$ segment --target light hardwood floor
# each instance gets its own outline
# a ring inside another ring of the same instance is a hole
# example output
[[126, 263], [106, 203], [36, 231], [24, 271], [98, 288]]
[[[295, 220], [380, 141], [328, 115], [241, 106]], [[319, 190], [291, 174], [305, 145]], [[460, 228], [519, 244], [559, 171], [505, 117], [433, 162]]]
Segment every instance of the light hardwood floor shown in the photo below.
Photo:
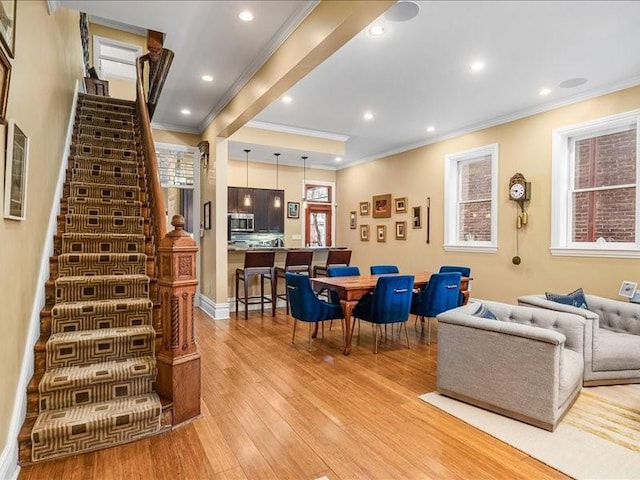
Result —
[[196, 316], [197, 339], [202, 357], [202, 417], [176, 430], [128, 445], [23, 468], [20, 480], [45, 479], [215, 479], [314, 479], [325, 476], [332, 480], [367, 479], [484, 479], [488, 478], [529, 479], [568, 478], [555, 470], [419, 400], [417, 395], [435, 390], [437, 344], [427, 345], [425, 335], [409, 321], [408, 327], [411, 349], [396, 340], [381, 345], [378, 356], [372, 353], [373, 334], [369, 324], [363, 323], [359, 342], [355, 337], [351, 356], [342, 356], [340, 327], [335, 322], [332, 331], [325, 330], [325, 339], [314, 340], [311, 353], [307, 348], [307, 325], [299, 322], [295, 346], [291, 344], [292, 319], [280, 308], [276, 317], [251, 312], [247, 321], [232, 314], [231, 320], [213, 321], [197, 309]]

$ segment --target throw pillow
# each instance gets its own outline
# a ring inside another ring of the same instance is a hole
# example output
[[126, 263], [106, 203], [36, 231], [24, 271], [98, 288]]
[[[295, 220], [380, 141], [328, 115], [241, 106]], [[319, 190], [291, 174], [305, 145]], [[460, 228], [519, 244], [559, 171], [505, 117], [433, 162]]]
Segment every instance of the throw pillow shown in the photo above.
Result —
[[579, 308], [588, 310], [588, 305], [587, 305], [585, 296], [582, 288], [579, 288], [574, 291], [566, 295], [547, 292], [545, 293], [546, 299], [552, 301], [563, 304], [573, 306]]
[[485, 305], [481, 303], [477, 310], [472, 314], [474, 316], [487, 319], [493, 320], [497, 320], [497, 318]]

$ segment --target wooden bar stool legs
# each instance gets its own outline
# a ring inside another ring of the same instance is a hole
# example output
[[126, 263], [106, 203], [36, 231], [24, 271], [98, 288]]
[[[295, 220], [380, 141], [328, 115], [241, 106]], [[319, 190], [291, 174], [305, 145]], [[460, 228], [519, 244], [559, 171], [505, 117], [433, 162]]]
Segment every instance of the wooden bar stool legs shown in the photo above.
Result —
[[[275, 255], [275, 251], [247, 251], [245, 257], [244, 268], [240, 268], [236, 269], [235, 278], [235, 298], [236, 314], [239, 314], [239, 303], [244, 303], [245, 308], [244, 317], [248, 320], [248, 313], [249, 305], [260, 303], [262, 315], [264, 312], [264, 303], [272, 303], [272, 316], [275, 316], [276, 300], [274, 261]], [[249, 294], [251, 278], [259, 275], [260, 287], [260, 295], [258, 296]], [[271, 290], [269, 298], [265, 294], [264, 284], [265, 278], [269, 279]], [[243, 294], [241, 298], [239, 290], [241, 280], [243, 283]]]

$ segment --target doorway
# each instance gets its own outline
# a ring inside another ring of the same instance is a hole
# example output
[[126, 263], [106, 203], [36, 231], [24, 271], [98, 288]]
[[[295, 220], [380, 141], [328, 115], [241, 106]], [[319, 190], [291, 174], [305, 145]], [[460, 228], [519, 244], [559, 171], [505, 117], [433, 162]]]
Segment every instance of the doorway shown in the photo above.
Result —
[[313, 247], [327, 247], [332, 246], [332, 233], [331, 229], [332, 221], [332, 205], [326, 205], [308, 203], [305, 212], [305, 245]]

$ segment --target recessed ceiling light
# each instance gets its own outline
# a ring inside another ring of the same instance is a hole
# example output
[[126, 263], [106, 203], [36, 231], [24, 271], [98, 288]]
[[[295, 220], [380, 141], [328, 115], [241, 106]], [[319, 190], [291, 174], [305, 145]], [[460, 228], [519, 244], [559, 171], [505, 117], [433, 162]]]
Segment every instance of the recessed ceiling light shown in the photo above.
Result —
[[407, 21], [413, 18], [419, 14], [420, 8], [418, 4], [414, 2], [410, 1], [399, 1], [396, 3], [385, 12], [384, 18], [391, 21], [402, 22]]
[[287, 95], [286, 95], [282, 97], [282, 102], [287, 103], [291, 103], [293, 99], [292, 98], [291, 96]]
[[386, 33], [386, 29], [385, 27], [380, 25], [378, 25], [371, 27], [368, 31], [370, 35], [375, 36], [380, 36]]
[[207, 82], [211, 82], [213, 81], [213, 77], [209, 75], [204, 75], [200, 78], [204, 81]]
[[245, 22], [249, 22], [253, 20], [254, 19], [254, 15], [249, 11], [242, 11], [238, 16], [240, 20], [241, 20]]
[[485, 66], [484, 62], [480, 61], [474, 61], [476, 62], [472, 63], [471, 68], [472, 71], [479, 71], [483, 70]]
[[368, 111], [363, 114], [363, 118], [366, 120], [372, 120], [374, 117], [373, 113]]
[[435, 127], [433, 126], [428, 126], [426, 129], [426, 131], [430, 133], [435, 131]]
[[547, 95], [552, 91], [548, 88], [544, 88], [539, 91], [539, 95], [543, 96]]
[[184, 115], [190, 115], [191, 113], [191, 111], [190, 110], [185, 108], [186, 109], [182, 109], [181, 112]]
[[340, 162], [342, 161], [342, 157], [338, 156], [336, 157], [335, 158], [335, 162]]

